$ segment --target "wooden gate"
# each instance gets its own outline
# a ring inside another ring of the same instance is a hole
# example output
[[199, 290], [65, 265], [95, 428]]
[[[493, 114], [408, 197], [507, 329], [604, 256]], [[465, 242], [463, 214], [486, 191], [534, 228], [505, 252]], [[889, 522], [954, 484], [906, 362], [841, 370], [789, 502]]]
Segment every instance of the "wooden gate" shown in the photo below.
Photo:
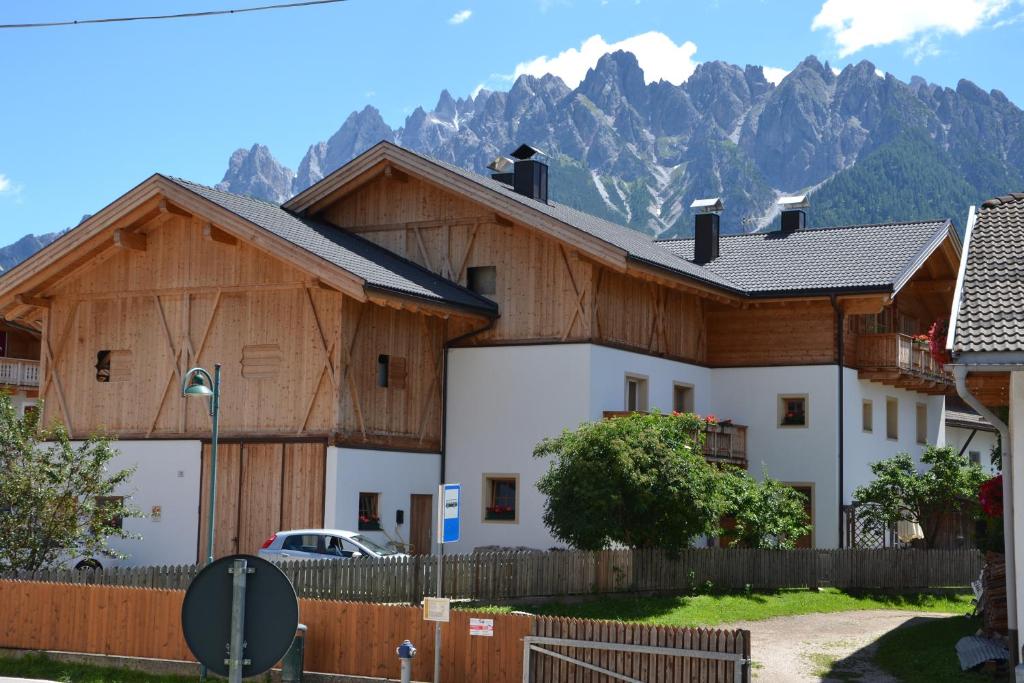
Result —
[[[235, 442], [218, 444], [217, 499], [215, 521], [215, 558], [240, 552], [255, 554], [264, 540], [274, 533], [281, 530], [322, 526], [324, 517], [324, 487], [327, 445], [323, 442]], [[200, 503], [198, 561], [205, 557], [210, 473], [210, 444], [204, 443], [202, 454], [202, 481]]]

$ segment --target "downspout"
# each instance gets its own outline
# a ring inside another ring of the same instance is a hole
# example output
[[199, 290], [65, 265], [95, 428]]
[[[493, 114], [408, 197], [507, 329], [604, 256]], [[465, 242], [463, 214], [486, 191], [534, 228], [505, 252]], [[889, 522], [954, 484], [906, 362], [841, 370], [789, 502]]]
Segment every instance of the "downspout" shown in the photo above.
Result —
[[838, 547], [844, 548], [844, 517], [843, 513], [844, 483], [844, 448], [845, 442], [844, 423], [845, 411], [844, 372], [845, 336], [844, 332], [845, 314], [834, 293], [830, 298], [835, 312], [836, 320], [838, 384], [838, 417], [837, 421], [838, 435], [837, 453], [838, 457]]
[[1018, 645], [1017, 603], [1015, 553], [1014, 518], [1012, 480], [1012, 457], [1008, 426], [986, 406], [971, 393], [966, 383], [968, 367], [963, 365], [952, 365], [952, 369], [958, 394], [976, 411], [998, 430], [1001, 443], [1002, 465], [1003, 521], [1005, 545], [1006, 590], [1009, 652], [1011, 660], [1011, 667], [1016, 667], [1021, 661]]
[[447, 425], [448, 421], [447, 399], [448, 395], [448, 356], [450, 348], [457, 343], [487, 331], [493, 328], [500, 316], [495, 316], [489, 320], [487, 324], [479, 328], [470, 331], [445, 342], [442, 360], [442, 429], [440, 451], [440, 484], [446, 483]]

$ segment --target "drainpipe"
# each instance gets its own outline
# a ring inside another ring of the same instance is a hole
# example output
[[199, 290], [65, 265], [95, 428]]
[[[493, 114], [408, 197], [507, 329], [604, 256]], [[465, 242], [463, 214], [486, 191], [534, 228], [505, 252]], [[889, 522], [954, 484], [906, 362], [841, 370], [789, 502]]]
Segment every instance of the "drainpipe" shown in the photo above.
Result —
[[1002, 449], [1002, 469], [1003, 517], [1005, 545], [1006, 585], [1009, 651], [1011, 660], [1011, 667], [1016, 667], [1020, 662], [1020, 651], [1018, 647], [1017, 603], [1013, 497], [1012, 484], [1012, 457], [1008, 426], [971, 393], [966, 383], [968, 367], [963, 365], [951, 365], [958, 393], [970, 406], [998, 430]]
[[834, 293], [830, 298], [835, 312], [836, 320], [838, 383], [838, 414], [837, 418], [838, 440], [837, 448], [838, 460], [838, 548], [844, 548], [844, 521], [843, 510], [844, 488], [844, 448], [845, 444], [844, 427], [845, 408], [844, 373], [845, 336], [844, 331], [845, 314]]

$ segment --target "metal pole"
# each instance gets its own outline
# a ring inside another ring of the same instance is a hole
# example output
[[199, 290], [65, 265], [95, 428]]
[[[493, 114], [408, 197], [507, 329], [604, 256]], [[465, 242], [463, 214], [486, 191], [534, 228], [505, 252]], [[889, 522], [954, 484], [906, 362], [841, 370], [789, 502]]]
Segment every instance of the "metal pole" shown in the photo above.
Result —
[[221, 363], [215, 364], [213, 383], [213, 392], [210, 402], [209, 412], [212, 420], [211, 443], [211, 470], [207, 527], [208, 532], [207, 565], [211, 564], [214, 559], [214, 547], [215, 525], [217, 470], [218, 448], [219, 416], [220, 387], [221, 377]]
[[[434, 672], [433, 683], [441, 683], [441, 653], [442, 641], [441, 622], [435, 622], [435, 629], [434, 656]], [[442, 598], [443, 586], [442, 578], [443, 566], [443, 544], [439, 535], [438, 542], [437, 569], [437, 583], [435, 595]], [[439, 514], [443, 514], [443, 486], [442, 493], [441, 502], [439, 506]]]
[[242, 658], [245, 645], [244, 638], [245, 607], [247, 574], [249, 570], [245, 559], [237, 559], [233, 561], [232, 574], [232, 598], [230, 644], [229, 655], [227, 661], [229, 672], [228, 683], [241, 683], [243, 675], [243, 667], [249, 660]]

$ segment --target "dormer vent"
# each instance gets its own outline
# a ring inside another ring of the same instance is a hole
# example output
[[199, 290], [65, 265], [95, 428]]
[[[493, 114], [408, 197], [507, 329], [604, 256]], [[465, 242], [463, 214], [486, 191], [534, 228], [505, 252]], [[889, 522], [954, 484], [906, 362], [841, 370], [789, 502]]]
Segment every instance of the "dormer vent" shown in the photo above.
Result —
[[806, 228], [806, 213], [805, 209], [809, 207], [809, 202], [806, 195], [797, 195], [799, 196], [782, 197], [778, 200], [777, 205], [779, 207], [781, 216], [781, 231], [785, 233], [789, 233]]
[[548, 165], [535, 157], [546, 156], [541, 150], [524, 144], [512, 152], [511, 156], [515, 159], [512, 173], [513, 179], [512, 185], [515, 192], [544, 203], [548, 202]]
[[695, 220], [694, 261], [701, 265], [709, 263], [719, 256], [720, 228], [720, 214], [724, 207], [722, 200], [717, 198], [699, 199], [693, 201], [690, 208], [696, 211]]

